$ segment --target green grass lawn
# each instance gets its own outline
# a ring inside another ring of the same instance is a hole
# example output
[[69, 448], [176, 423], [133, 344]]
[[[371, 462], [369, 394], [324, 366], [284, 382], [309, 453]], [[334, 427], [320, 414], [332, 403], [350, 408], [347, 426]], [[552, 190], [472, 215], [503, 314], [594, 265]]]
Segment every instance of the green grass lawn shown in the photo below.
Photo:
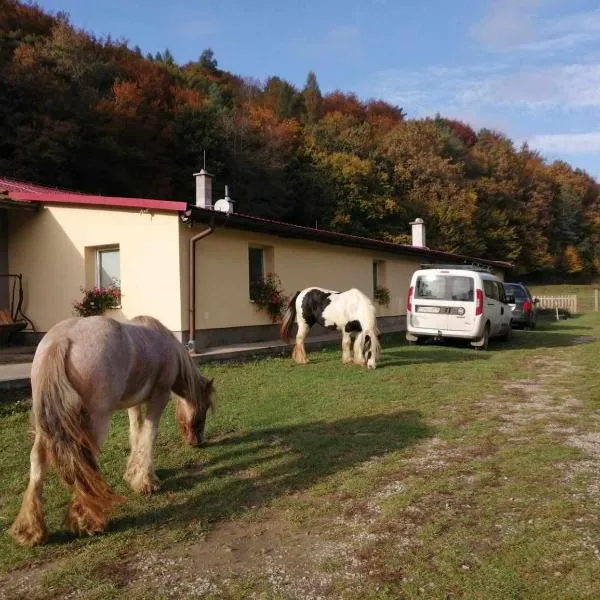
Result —
[[595, 288], [600, 287], [600, 284], [566, 284], [544, 285], [532, 285], [534, 284], [528, 286], [533, 295], [542, 295], [557, 296], [574, 294], [585, 295], [589, 295], [593, 296]]
[[533, 285], [528, 286], [533, 296], [556, 296], [577, 295], [577, 313], [587, 313], [595, 311], [595, 289], [600, 288], [600, 284], [567, 284], [545, 285]]
[[543, 599], [599, 597], [600, 507], [600, 418], [598, 398], [600, 316], [592, 314], [559, 321], [541, 320], [535, 331], [516, 331], [510, 344], [493, 340], [487, 353], [453, 344], [407, 346], [402, 335], [384, 337], [381, 364], [375, 372], [341, 364], [339, 348], [310, 353], [310, 365], [296, 366], [289, 358], [269, 359], [242, 365], [210, 365], [201, 369], [216, 382], [219, 396], [216, 415], [209, 415], [206, 445], [198, 450], [184, 446], [178, 435], [172, 405], [162, 418], [155, 458], [163, 489], [151, 497], [137, 497], [121, 479], [128, 453], [126, 413], [116, 414], [101, 457], [101, 469], [110, 483], [129, 500], [115, 513], [105, 534], [81, 540], [64, 531], [62, 523], [68, 496], [52, 473], [45, 489], [46, 516], [51, 535], [49, 544], [29, 550], [17, 547], [6, 533], [18, 509], [27, 478], [30, 443], [26, 403], [0, 404], [0, 584], [9, 597], [146, 598], [190, 597], [221, 598], [420, 598]]

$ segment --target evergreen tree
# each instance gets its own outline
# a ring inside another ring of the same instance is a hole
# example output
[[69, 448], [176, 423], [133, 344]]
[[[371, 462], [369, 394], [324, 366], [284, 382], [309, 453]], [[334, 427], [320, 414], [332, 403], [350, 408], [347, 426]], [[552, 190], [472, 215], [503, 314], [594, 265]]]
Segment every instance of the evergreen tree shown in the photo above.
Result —
[[302, 91], [307, 122], [311, 124], [316, 122], [319, 118], [322, 100], [321, 91], [318, 84], [316, 75], [313, 71], [309, 71], [307, 78], [306, 83]]

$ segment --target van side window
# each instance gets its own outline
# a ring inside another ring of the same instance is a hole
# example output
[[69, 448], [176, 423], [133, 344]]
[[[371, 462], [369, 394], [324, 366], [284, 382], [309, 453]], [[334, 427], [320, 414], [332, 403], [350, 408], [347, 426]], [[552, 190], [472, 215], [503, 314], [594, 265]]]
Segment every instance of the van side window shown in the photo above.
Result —
[[484, 287], [485, 296], [492, 299], [499, 300], [499, 295], [497, 286], [495, 281], [485, 280], [483, 281]]
[[503, 284], [499, 282], [496, 282], [497, 288], [498, 286], [499, 299], [502, 303], [506, 304], [507, 303], [506, 296], [506, 291]]

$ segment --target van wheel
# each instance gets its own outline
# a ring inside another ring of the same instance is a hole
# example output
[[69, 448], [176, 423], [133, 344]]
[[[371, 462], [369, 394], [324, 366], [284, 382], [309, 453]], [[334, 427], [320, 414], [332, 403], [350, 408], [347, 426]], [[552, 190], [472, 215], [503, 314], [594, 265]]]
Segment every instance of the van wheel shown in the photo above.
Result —
[[481, 351], [485, 351], [488, 349], [489, 341], [490, 327], [489, 323], [486, 323], [483, 335], [481, 339], [479, 340], [481, 343], [480, 345], [476, 346], [476, 349]]

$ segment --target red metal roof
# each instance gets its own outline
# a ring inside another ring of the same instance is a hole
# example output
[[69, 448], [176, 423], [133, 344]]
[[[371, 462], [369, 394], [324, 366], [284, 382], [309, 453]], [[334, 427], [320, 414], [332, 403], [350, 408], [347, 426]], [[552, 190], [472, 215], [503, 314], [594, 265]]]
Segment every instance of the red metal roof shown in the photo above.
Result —
[[187, 207], [186, 202], [141, 198], [93, 195], [67, 190], [63, 190], [41, 186], [0, 177], [0, 191], [8, 192], [9, 198], [15, 201], [68, 204], [129, 208], [152, 209], [173, 212], [185, 211]]

